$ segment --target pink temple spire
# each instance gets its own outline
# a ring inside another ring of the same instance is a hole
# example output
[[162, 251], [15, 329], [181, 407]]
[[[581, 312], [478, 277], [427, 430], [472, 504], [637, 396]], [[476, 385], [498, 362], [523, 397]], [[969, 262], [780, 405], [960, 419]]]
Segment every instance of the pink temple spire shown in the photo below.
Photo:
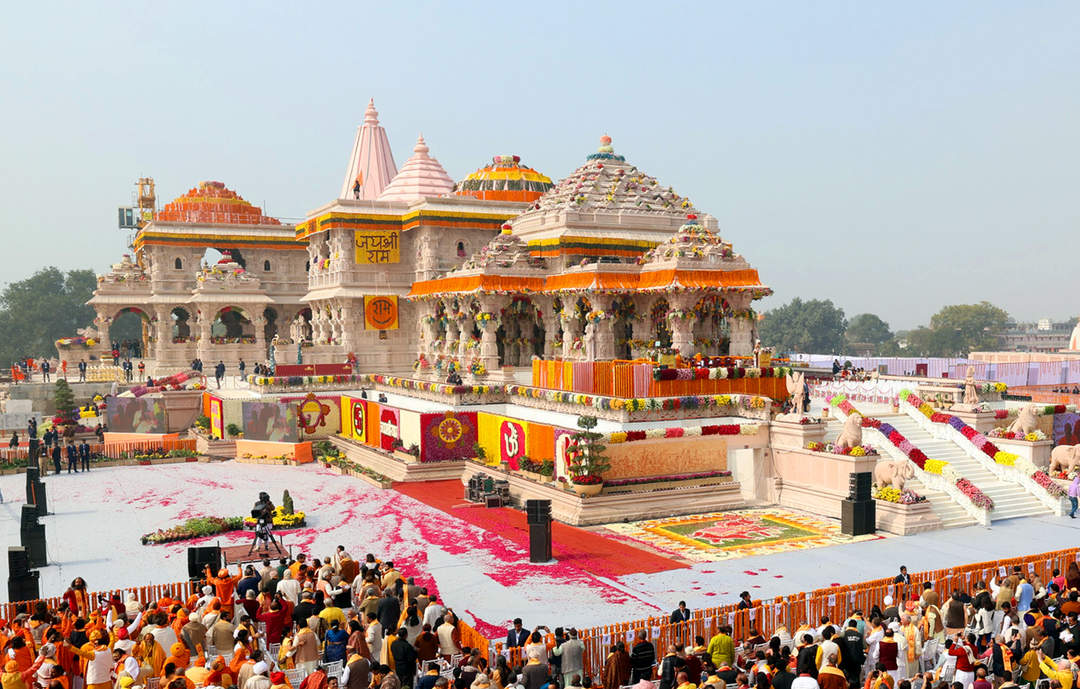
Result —
[[397, 173], [397, 169], [385, 129], [379, 125], [378, 113], [371, 98], [366, 109], [363, 123], [358, 129], [339, 198], [344, 199], [376, 199]]

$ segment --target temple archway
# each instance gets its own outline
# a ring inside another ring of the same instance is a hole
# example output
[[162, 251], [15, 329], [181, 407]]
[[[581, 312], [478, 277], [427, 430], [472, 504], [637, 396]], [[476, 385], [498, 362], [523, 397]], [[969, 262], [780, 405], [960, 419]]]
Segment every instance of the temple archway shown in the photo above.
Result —
[[216, 344], [226, 344], [251, 343], [255, 342], [254, 326], [250, 318], [240, 307], [230, 306], [225, 306], [216, 313], [211, 325], [211, 334], [212, 342]]
[[652, 325], [653, 342], [648, 343], [648, 348], [654, 348], [658, 346], [664, 349], [670, 348], [672, 340], [670, 326], [668, 322], [668, 315], [670, 308], [668, 301], [663, 297], [655, 302], [650, 311], [650, 318]]
[[693, 327], [695, 350], [706, 355], [725, 355], [729, 353], [730, 336], [729, 331], [728, 318], [732, 312], [730, 304], [718, 294], [708, 294], [699, 299], [693, 308], [695, 319]]
[[290, 324], [290, 339], [294, 342], [311, 341], [313, 336], [312, 322], [312, 312], [310, 307], [304, 307], [299, 311]]
[[171, 338], [173, 343], [183, 343], [187, 342], [191, 339], [190, 314], [186, 308], [182, 307], [176, 307], [170, 312], [170, 316], [172, 323], [170, 330]]
[[277, 334], [279, 328], [278, 323], [279, 315], [276, 309], [270, 307], [266, 307], [263, 312], [264, 324], [263, 329], [264, 341], [269, 344]]
[[146, 356], [147, 345], [150, 332], [150, 317], [145, 311], [138, 307], [124, 307], [117, 311], [113, 316], [109, 325], [110, 347], [118, 350], [120, 358], [140, 358]]
[[613, 327], [616, 358], [625, 359], [632, 359], [633, 320], [636, 314], [636, 307], [631, 297], [625, 296], [614, 300], [612, 307]]

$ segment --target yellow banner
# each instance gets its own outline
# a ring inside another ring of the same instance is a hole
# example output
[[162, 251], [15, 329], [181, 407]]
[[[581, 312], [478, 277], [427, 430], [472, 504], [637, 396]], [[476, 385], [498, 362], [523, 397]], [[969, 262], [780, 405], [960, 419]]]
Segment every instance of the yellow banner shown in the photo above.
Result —
[[360, 264], [395, 264], [400, 262], [400, 230], [356, 230], [354, 235], [355, 241], [355, 263]]
[[398, 330], [398, 304], [396, 294], [388, 296], [365, 296], [364, 299], [366, 328], [374, 330]]

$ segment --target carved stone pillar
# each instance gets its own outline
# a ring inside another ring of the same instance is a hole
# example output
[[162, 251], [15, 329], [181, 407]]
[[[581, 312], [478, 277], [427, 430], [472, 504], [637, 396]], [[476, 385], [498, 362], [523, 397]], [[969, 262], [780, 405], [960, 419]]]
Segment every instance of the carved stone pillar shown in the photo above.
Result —
[[668, 322], [672, 335], [672, 348], [686, 357], [694, 355], [693, 334], [693, 324], [695, 317], [690, 311], [693, 301], [689, 295], [681, 294], [673, 298], [670, 302], [672, 308]]
[[155, 309], [153, 335], [153, 346], [147, 354], [148, 358], [152, 357], [160, 362], [164, 357], [166, 353], [172, 345], [172, 322], [170, 310], [166, 307], [160, 306]]
[[655, 336], [648, 313], [635, 315], [631, 323], [632, 329], [632, 339], [643, 344], [637, 346], [631, 347], [631, 356], [634, 358], [643, 357], [648, 349], [652, 347]]
[[453, 352], [453, 355], [459, 357], [459, 360], [464, 360], [468, 353], [467, 344], [471, 337], [473, 325], [471, 315], [468, 315], [458, 320], [458, 338], [456, 347]]
[[740, 316], [732, 316], [728, 318], [730, 337], [731, 337], [729, 353], [733, 356], [750, 356], [753, 352], [753, 331], [754, 325], [751, 318]]
[[257, 307], [255, 308], [259, 309], [256, 317], [252, 320], [255, 331], [255, 343], [258, 354], [258, 361], [261, 362], [267, 355], [267, 344], [265, 334], [266, 319], [262, 310]]
[[554, 343], [560, 330], [560, 314], [554, 311], [554, 300], [550, 298], [545, 298], [539, 305], [540, 307], [541, 319], [544, 329], [544, 340], [542, 354], [545, 359], [550, 359], [561, 355], [561, 351], [555, 351]]
[[110, 320], [106, 313], [102, 311], [98, 311], [94, 323], [99, 335], [99, 341], [106, 351], [111, 350], [111, 341], [109, 333], [109, 324]]
[[212, 321], [213, 317], [210, 311], [204, 313], [200, 310], [197, 313], [198, 322], [197, 323], [198, 336], [197, 351], [197, 357], [201, 359], [209, 359], [211, 352]]

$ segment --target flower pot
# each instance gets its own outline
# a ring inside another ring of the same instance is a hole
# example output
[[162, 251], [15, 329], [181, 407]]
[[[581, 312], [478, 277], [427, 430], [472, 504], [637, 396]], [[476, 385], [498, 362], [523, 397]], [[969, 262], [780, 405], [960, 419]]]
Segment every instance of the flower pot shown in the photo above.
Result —
[[571, 482], [571, 489], [577, 494], [582, 497], [590, 497], [598, 495], [603, 489], [603, 483], [587, 484], [579, 484]]

